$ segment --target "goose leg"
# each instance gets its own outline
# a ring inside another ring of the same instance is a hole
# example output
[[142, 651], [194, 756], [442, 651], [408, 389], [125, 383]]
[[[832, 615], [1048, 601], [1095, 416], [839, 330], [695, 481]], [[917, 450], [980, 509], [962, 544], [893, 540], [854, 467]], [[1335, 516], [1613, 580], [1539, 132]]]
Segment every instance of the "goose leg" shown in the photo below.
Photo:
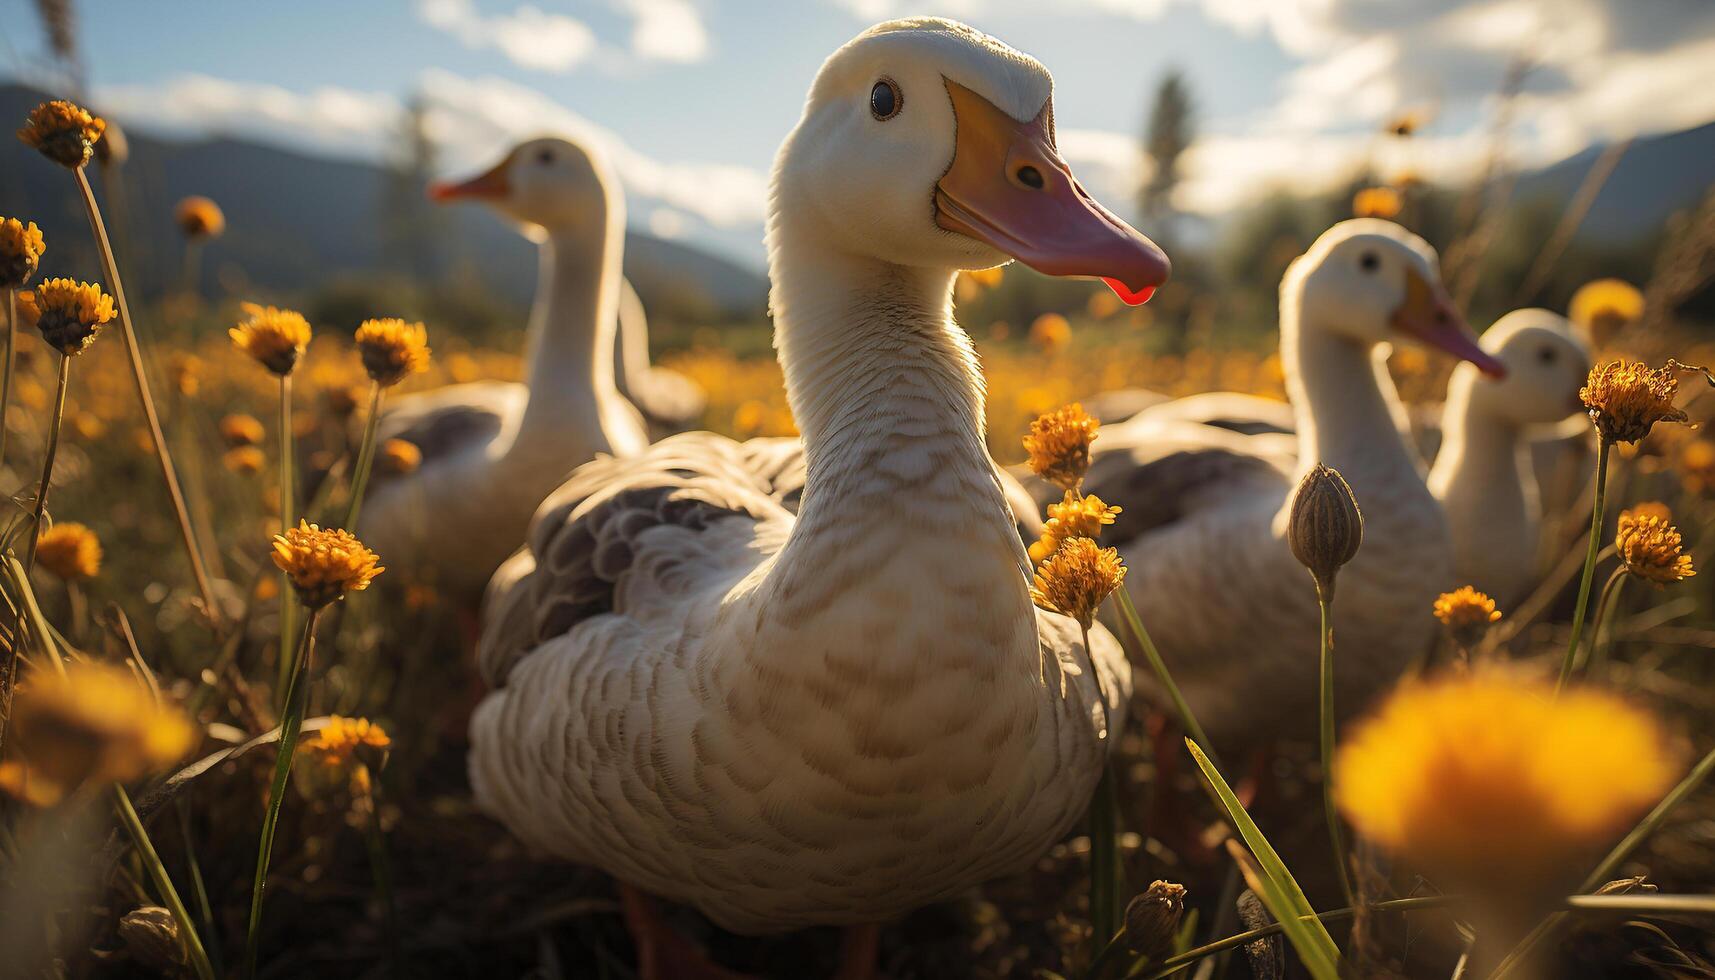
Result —
[[755, 980], [747, 975], [726, 969], [714, 963], [692, 943], [672, 930], [660, 915], [654, 900], [643, 891], [619, 882], [618, 889], [625, 921], [636, 950], [639, 980]]
[[875, 924], [849, 926], [843, 931], [840, 950], [840, 965], [833, 980], [876, 980], [880, 927]]

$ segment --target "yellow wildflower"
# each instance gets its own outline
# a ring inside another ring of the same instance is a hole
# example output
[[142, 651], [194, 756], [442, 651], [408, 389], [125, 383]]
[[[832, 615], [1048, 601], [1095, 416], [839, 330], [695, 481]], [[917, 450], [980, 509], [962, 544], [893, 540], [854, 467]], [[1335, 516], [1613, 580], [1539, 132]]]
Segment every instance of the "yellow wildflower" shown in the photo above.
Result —
[[272, 373], [282, 376], [290, 374], [311, 338], [311, 327], [302, 315], [294, 311], [247, 302], [240, 305], [247, 318], [229, 330], [229, 335], [236, 346], [262, 364]]
[[193, 747], [195, 731], [183, 712], [164, 706], [127, 670], [95, 661], [68, 662], [64, 674], [43, 664], [18, 688], [6, 745], [18, 754], [0, 768], [0, 788], [35, 805], [53, 805], [82, 788], [130, 781], [174, 763]]
[[382, 727], [366, 718], [350, 718], [334, 715], [314, 739], [306, 742], [301, 750], [314, 756], [321, 762], [328, 765], [342, 765], [349, 762], [363, 749], [385, 749], [391, 746], [391, 740]]
[[1338, 803], [1361, 834], [1432, 874], [1448, 876], [1450, 886], [1525, 890], [1566, 886], [1551, 879], [1584, 866], [1584, 859], [1623, 831], [1673, 783], [1680, 770], [1679, 759], [1653, 718], [1618, 698], [1592, 689], [1568, 689], [1556, 697], [1553, 683], [1490, 665], [1459, 677], [1403, 682], [1374, 716], [1356, 727], [1339, 752], [1336, 763]]
[[1660, 588], [1696, 575], [1692, 557], [1682, 553], [1682, 536], [1665, 512], [1666, 508], [1656, 503], [1660, 510], [1645, 510], [1646, 505], [1622, 512], [1619, 518], [1615, 541], [1616, 549], [1628, 573]]
[[364, 367], [372, 379], [383, 386], [394, 386], [409, 374], [425, 371], [428, 366], [430, 350], [426, 342], [426, 331], [422, 322], [410, 323], [398, 318], [366, 319], [356, 331], [355, 338]]
[[266, 454], [255, 445], [239, 445], [228, 450], [222, 457], [222, 463], [228, 471], [241, 475], [253, 475], [261, 470], [266, 462]]
[[230, 446], [246, 446], [260, 444], [266, 435], [263, 424], [252, 415], [236, 413], [224, 416], [219, 423], [219, 430], [223, 439]]
[[64, 522], [54, 524], [40, 534], [37, 544], [37, 563], [55, 577], [68, 581], [93, 579], [99, 572], [103, 556], [102, 547], [96, 534], [85, 525], [77, 522]]
[[29, 281], [37, 270], [40, 258], [45, 250], [45, 240], [40, 230], [33, 222], [25, 223], [16, 218], [0, 219], [0, 289], [17, 289]]
[[1067, 346], [1071, 338], [1071, 326], [1066, 317], [1058, 313], [1044, 313], [1036, 318], [1031, 324], [1029, 336], [1032, 343], [1045, 353], [1055, 353]]
[[388, 439], [381, 445], [378, 457], [378, 463], [383, 472], [395, 475], [402, 475], [414, 472], [421, 465], [422, 455], [420, 448], [410, 441], [401, 439]]
[[1031, 471], [1066, 490], [1076, 490], [1090, 466], [1090, 445], [1098, 434], [1100, 423], [1086, 413], [1080, 404], [1075, 403], [1042, 415], [1033, 421], [1023, 441]]
[[116, 311], [112, 297], [103, 292], [99, 285], [78, 282], [68, 278], [53, 278], [40, 283], [32, 298], [34, 324], [46, 342], [66, 356], [73, 356], [85, 350], [103, 326], [114, 318]]
[[1080, 496], [1068, 490], [1062, 502], [1048, 505], [1047, 518], [1041, 538], [1029, 548], [1031, 560], [1039, 563], [1054, 553], [1063, 541], [1074, 537], [1099, 538], [1103, 526], [1111, 525], [1122, 511], [1121, 507], [1106, 504], [1096, 495]]
[[1488, 626], [1503, 618], [1492, 597], [1467, 585], [1437, 597], [1433, 605], [1433, 614], [1446, 627], [1449, 634], [1462, 646], [1469, 647], [1482, 637]]
[[69, 168], [80, 168], [89, 160], [94, 144], [102, 135], [106, 126], [105, 122], [82, 107], [68, 101], [56, 100], [40, 104], [30, 112], [26, 124], [17, 133], [20, 140], [41, 152], [51, 160]]
[[216, 238], [223, 234], [226, 222], [223, 211], [211, 198], [193, 195], [180, 200], [175, 208], [175, 222], [181, 231], [188, 239], [197, 240]]
[[1354, 217], [1368, 217], [1391, 219], [1399, 214], [1403, 206], [1403, 201], [1399, 191], [1394, 188], [1385, 186], [1375, 186], [1361, 189], [1355, 193], [1352, 204], [1352, 209]]
[[274, 537], [273, 561], [287, 574], [304, 605], [312, 609], [319, 609], [351, 592], [364, 590], [384, 568], [378, 565], [378, 556], [351, 534], [341, 529], [325, 529], [301, 520], [299, 526]]
[[203, 365], [203, 361], [195, 355], [181, 352], [173, 355], [169, 362], [172, 384], [182, 397], [194, 397], [200, 389], [200, 382]]
[[1605, 344], [1626, 327], [1640, 319], [1644, 309], [1644, 296], [1637, 288], [1620, 279], [1608, 278], [1591, 281], [1580, 287], [1573, 295], [1568, 308], [1568, 319], [1588, 330], [1599, 346]]
[[1073, 617], [1087, 630], [1093, 624], [1096, 611], [1111, 593], [1122, 585], [1127, 570], [1114, 548], [1100, 548], [1092, 539], [1079, 537], [1062, 542], [1055, 553], [1037, 567], [1031, 591], [1032, 602], [1043, 609]]
[[1688, 421], [1688, 414], [1672, 405], [1678, 388], [1675, 370], [1702, 370], [1682, 366], [1670, 359], [1664, 367], [1655, 370], [1640, 362], [1621, 359], [1600, 365], [1591, 370], [1579, 395], [1603, 441], [1633, 443], [1648, 435], [1654, 424], [1662, 421], [1680, 423]]

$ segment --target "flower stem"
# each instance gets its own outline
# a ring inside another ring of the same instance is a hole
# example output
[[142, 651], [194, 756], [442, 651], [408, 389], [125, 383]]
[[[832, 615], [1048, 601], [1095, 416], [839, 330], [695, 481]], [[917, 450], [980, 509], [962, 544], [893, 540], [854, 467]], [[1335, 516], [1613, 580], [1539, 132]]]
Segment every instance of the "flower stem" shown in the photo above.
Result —
[[390, 862], [381, 817], [381, 790], [378, 773], [371, 773], [369, 781], [369, 819], [367, 823], [367, 833], [372, 871], [378, 896], [385, 913], [391, 970], [394, 977], [403, 977], [401, 939], [396, 896], [394, 889]]
[[0, 364], [0, 466], [4, 463], [7, 435], [6, 419], [8, 414], [14, 369], [18, 320], [16, 305], [16, 289], [6, 289], [7, 331], [4, 346], [3, 364]]
[[[1103, 746], [1101, 775], [1092, 797], [1089, 810], [1090, 858], [1090, 887], [1089, 906], [1094, 948], [1100, 950], [1113, 938], [1121, 926], [1120, 893], [1121, 872], [1118, 849], [1119, 815], [1111, 769], [1106, 760], [1106, 749], [1118, 735], [1108, 726], [1105, 736], [1110, 741]], [[1086, 655], [1090, 653], [1089, 632], [1085, 626], [1083, 636]], [[1092, 657], [1090, 667], [1093, 675], [1097, 671]]]
[[1605, 650], [1602, 631], [1622, 589], [1628, 571], [1623, 564], [1609, 576], [1597, 598], [1592, 618], [1589, 643], [1579, 657], [1574, 669], [1575, 673], [1580, 675], [1602, 663]]
[[375, 444], [384, 387], [378, 382], [372, 382], [370, 402], [363, 438], [352, 477], [351, 494], [346, 515], [342, 527], [355, 534], [368, 481], [371, 473], [376, 448]]
[[189, 953], [192, 966], [200, 980], [215, 980], [216, 974], [198, 935], [196, 928], [133, 805], [124, 788], [116, 784], [113, 788], [115, 809], [148, 873], [176, 921]]
[[55, 403], [52, 415], [44, 458], [43, 471], [35, 505], [31, 530], [23, 564], [26, 576], [32, 571], [45, 512], [51, 478], [59, 441], [69, 380], [70, 356], [62, 354], [59, 364]]
[[214, 600], [202, 552], [189, 516], [146, 375], [138, 340], [128, 308], [114, 253], [92, 189], [84, 170], [80, 166], [74, 173], [102, 260], [109, 287], [115, 300], [135, 385], [144, 413], [152, 443], [175, 514], [205, 612], [218, 635], [225, 629], [220, 609]]
[[[292, 428], [292, 375], [288, 373], [280, 376], [280, 410], [279, 421], [281, 534], [295, 526], [296, 516], [296, 483], [294, 477], [294, 434]], [[279, 664], [276, 690], [283, 693], [289, 685], [293, 659], [287, 653], [296, 634], [296, 600], [287, 575], [282, 570], [279, 574], [280, 598]], [[277, 706], [283, 709], [285, 704], [282, 700]]]
[[286, 693], [280, 731], [278, 754], [260, 836], [248, 923], [243, 973], [246, 980], [255, 976], [267, 871], [271, 855], [279, 816], [295, 755], [307, 699], [308, 675], [313, 656], [314, 636], [319, 610], [310, 610], [306, 618]]
[[1577, 601], [1572, 622], [1572, 633], [1563, 661], [1556, 689], [1557, 693], [1564, 688], [1572, 676], [1599, 552], [1605, 505], [1606, 480], [1611, 444], [1606, 438], [1599, 439], [1591, 527]]
[[1122, 587], [1114, 591], [1113, 596], [1125, 622], [1137, 640], [1161, 685], [1173, 703], [1181, 724], [1218, 770], [1222, 767], [1218, 756], [1177, 685], [1173, 680], [1164, 661], [1144, 627], [1126, 588]]
[[1323, 804], [1340, 885], [1348, 906], [1357, 906], [1347, 863], [1347, 851], [1342, 827], [1335, 803], [1334, 761], [1336, 729], [1333, 653], [1333, 632], [1331, 620], [1331, 596], [1318, 583], [1317, 588], [1320, 612], [1320, 744]]

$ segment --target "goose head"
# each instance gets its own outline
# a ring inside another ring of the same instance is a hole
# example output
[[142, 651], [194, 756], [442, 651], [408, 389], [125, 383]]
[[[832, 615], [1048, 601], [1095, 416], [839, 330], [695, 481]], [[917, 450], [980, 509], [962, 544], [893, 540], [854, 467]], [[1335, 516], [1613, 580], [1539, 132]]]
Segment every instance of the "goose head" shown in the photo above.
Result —
[[1481, 346], [1505, 366], [1506, 376], [1498, 379], [1480, 376], [1472, 365], [1460, 364], [1450, 381], [1450, 391], [1468, 385], [1473, 406], [1491, 418], [1521, 426], [1552, 424], [1584, 411], [1578, 394], [1591, 366], [1591, 352], [1567, 319], [1542, 308], [1514, 310], [1497, 321], [1481, 338]]
[[1055, 146], [1051, 76], [1039, 62], [963, 24], [934, 17], [885, 22], [865, 32], [829, 57], [812, 85], [801, 120], [776, 157], [769, 239], [772, 252], [793, 247], [783, 240], [807, 234], [839, 252], [898, 266], [948, 271], [991, 267], [1014, 259], [1050, 275], [1103, 277], [1129, 302], [1140, 303], [1169, 276], [1169, 260], [1155, 244], [1104, 208], [1080, 186]]
[[557, 137], [542, 137], [519, 144], [487, 171], [463, 181], [435, 182], [428, 189], [429, 196], [438, 203], [465, 200], [480, 202], [528, 229], [565, 230], [580, 228], [605, 228], [613, 222], [617, 209], [622, 207], [611, 172], [604, 158], [588, 145]]
[[1294, 261], [1283, 281], [1283, 290], [1299, 289], [1302, 331], [1323, 330], [1365, 346], [1402, 342], [1441, 351], [1472, 364], [1483, 373], [1498, 377], [1505, 374], [1505, 366], [1482, 348], [1442, 285], [1436, 253], [1427, 242], [1399, 225], [1379, 219], [1353, 219], [1340, 222], [1321, 235], [1305, 254]]

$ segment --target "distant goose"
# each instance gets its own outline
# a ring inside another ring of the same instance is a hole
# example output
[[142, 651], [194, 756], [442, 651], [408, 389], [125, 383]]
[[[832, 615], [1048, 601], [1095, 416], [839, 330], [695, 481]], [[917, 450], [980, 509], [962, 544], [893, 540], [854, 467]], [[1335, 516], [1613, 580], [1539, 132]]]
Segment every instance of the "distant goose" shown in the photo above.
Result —
[[692, 428], [701, 422], [707, 403], [707, 395], [697, 383], [680, 373], [651, 363], [648, 326], [644, 305], [629, 280], [622, 279], [615, 350], [615, 382], [622, 396], [632, 403], [643, 416], [652, 435], [658, 437]]
[[821, 924], [848, 926], [841, 979], [874, 975], [877, 924], [1030, 866], [1080, 818], [1105, 763], [1129, 688], [1129, 671], [1115, 639], [1098, 625], [1087, 650], [1073, 621], [1032, 608], [1019, 538], [983, 439], [983, 387], [971, 341], [952, 319], [953, 275], [1015, 257], [1049, 274], [1110, 276], [1133, 296], [1154, 289], [1168, 274], [1159, 249], [1083, 194], [1053, 146], [1050, 75], [1035, 61], [959, 23], [923, 17], [872, 28], [828, 59], [774, 165], [768, 238], [777, 344], [790, 403], [804, 436], [802, 498], [796, 517], [772, 494], [772, 476], [792, 467], [792, 443], [744, 445], [702, 432], [668, 438], [637, 459], [598, 460], [583, 467], [538, 512], [525, 550], [495, 579], [479, 661], [495, 689], [472, 717], [470, 770], [477, 801], [532, 847], [615, 875], [644, 978], [715, 975], [666, 930], [647, 895], [694, 905], [728, 930], [757, 935]]
[[421, 466], [407, 475], [375, 481], [363, 513], [360, 536], [398, 569], [432, 568], [435, 582], [455, 595], [474, 597], [522, 539], [532, 513], [572, 468], [601, 454], [631, 457], [649, 445], [642, 419], [616, 388], [614, 343], [621, 289], [620, 267], [625, 215], [622, 196], [604, 161], [590, 149], [563, 139], [543, 138], [521, 144], [488, 172], [461, 183], [433, 185], [431, 194], [436, 200], [478, 199], [539, 235], [541, 262], [537, 292], [528, 327], [524, 383], [482, 382], [451, 386], [395, 400], [382, 420], [381, 437], [409, 440], [422, 450]]

